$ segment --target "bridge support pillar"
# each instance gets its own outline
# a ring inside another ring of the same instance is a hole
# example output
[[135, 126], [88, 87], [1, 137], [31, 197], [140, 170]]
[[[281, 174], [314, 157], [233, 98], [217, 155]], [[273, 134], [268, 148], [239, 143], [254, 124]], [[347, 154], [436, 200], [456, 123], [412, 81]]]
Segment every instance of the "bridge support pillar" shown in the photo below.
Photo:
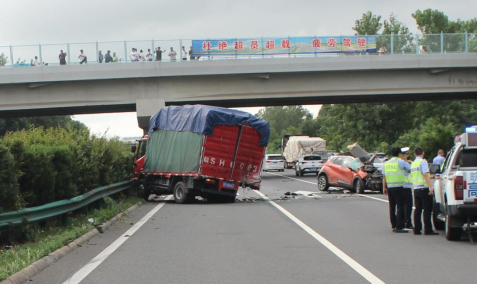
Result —
[[165, 107], [165, 100], [163, 99], [137, 99], [136, 102], [136, 109], [138, 122], [138, 126], [144, 130], [145, 134], [148, 132], [149, 121], [151, 117], [152, 116], [160, 110], [160, 108]]

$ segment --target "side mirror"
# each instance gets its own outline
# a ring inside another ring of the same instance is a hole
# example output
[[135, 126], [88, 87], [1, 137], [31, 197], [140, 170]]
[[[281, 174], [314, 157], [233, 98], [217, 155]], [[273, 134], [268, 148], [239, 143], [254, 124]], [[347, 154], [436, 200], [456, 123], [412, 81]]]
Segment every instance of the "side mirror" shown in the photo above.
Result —
[[136, 145], [132, 145], [131, 148], [131, 152], [135, 153], [136, 151]]
[[435, 174], [440, 174], [441, 172], [440, 165], [436, 164], [431, 164], [430, 167], [430, 173]]

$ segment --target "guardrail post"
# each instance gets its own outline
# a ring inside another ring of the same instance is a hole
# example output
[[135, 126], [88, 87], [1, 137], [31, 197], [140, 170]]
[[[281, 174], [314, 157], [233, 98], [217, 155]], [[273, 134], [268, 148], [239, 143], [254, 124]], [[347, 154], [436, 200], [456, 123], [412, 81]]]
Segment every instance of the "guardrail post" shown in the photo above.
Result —
[[97, 208], [99, 209], [103, 209], [104, 207], [104, 200], [103, 198], [99, 198], [101, 199], [97, 200]]
[[155, 51], [154, 46], [154, 39], [152, 39], [151, 42], [151, 48], [152, 46], [151, 52], [151, 56], [154, 62], [154, 59], [153, 59], [155, 55], [154, 52]]
[[182, 39], [179, 40], [180, 48], [179, 46], [180, 51], [179, 56], [179, 60], [181, 63], [182, 59]]
[[68, 62], [69, 66], [71, 61], [70, 60], [70, 45], [71, 44], [67, 43], [67, 52]]
[[69, 220], [68, 214], [63, 214], [61, 217], [62, 221], [62, 225], [65, 226], [69, 226], [70, 224], [70, 218]]
[[465, 53], [468, 53], [468, 34], [466, 30], [465, 31]]
[[42, 53], [41, 44], [39, 44], [39, 61], [40, 63], [38, 64], [43, 65], [42, 57]]
[[125, 57], [124, 61], [126, 62], [128, 61], [127, 48], [127, 43], [128, 42], [124, 41], [124, 51]]
[[416, 53], [418, 56], [419, 52], [419, 41], [418, 34], [416, 34]]
[[13, 53], [12, 45], [10, 45], [10, 53], [11, 65], [13, 68], [14, 64]]
[[390, 36], [390, 47], [391, 45], [390, 50], [391, 50], [390, 55], [393, 55], [394, 53], [394, 38], [393, 40], [394, 33], [392, 32]]
[[98, 43], [96, 40], [96, 53], [97, 63], [99, 63], [99, 52]]
[[440, 35], [440, 53], [443, 54], [444, 50], [443, 45], [444, 41], [443, 40], [443, 32], [441, 32]]

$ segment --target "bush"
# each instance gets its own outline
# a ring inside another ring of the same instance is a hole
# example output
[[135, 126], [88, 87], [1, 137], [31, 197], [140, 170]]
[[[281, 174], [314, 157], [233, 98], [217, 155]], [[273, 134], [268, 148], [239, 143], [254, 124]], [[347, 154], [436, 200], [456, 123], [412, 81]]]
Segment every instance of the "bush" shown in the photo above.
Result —
[[12, 210], [16, 208], [18, 201], [19, 190], [18, 183], [18, 178], [20, 173], [15, 167], [15, 161], [13, 156], [5, 145], [0, 142], [0, 213], [3, 212]]
[[[68, 199], [87, 192], [95, 188], [130, 179], [132, 175], [132, 162], [128, 144], [122, 142], [115, 138], [109, 139], [95, 135], [91, 135], [87, 129], [69, 128], [54, 128], [44, 129], [40, 128], [7, 133], [3, 138], [3, 143], [0, 149], [0, 209], [13, 210], [23, 206], [32, 207], [64, 199]], [[2, 172], [3, 168], [8, 171]]]

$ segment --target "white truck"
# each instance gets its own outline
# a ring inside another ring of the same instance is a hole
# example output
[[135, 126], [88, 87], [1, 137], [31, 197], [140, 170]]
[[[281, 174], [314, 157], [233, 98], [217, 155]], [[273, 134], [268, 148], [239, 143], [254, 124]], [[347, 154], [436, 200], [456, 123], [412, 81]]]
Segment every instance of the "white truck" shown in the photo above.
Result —
[[441, 166], [431, 165], [431, 172], [436, 174], [436, 178], [434, 185], [434, 194], [435, 202], [433, 210], [433, 221], [434, 225], [437, 230], [445, 230], [447, 240], [460, 240], [463, 232], [464, 223], [466, 226], [466, 232], [471, 239], [471, 224], [477, 222], [477, 126], [466, 128], [465, 133], [455, 139], [456, 143], [454, 147], [450, 150], [445, 160]]
[[287, 136], [289, 135], [283, 137], [282, 145], [283, 157], [285, 158], [284, 167], [286, 168], [290, 168], [294, 167], [297, 161], [306, 155], [313, 154], [318, 154], [320, 157], [320, 153], [327, 155], [326, 148], [326, 141], [322, 138], [318, 137], [300, 136]]

